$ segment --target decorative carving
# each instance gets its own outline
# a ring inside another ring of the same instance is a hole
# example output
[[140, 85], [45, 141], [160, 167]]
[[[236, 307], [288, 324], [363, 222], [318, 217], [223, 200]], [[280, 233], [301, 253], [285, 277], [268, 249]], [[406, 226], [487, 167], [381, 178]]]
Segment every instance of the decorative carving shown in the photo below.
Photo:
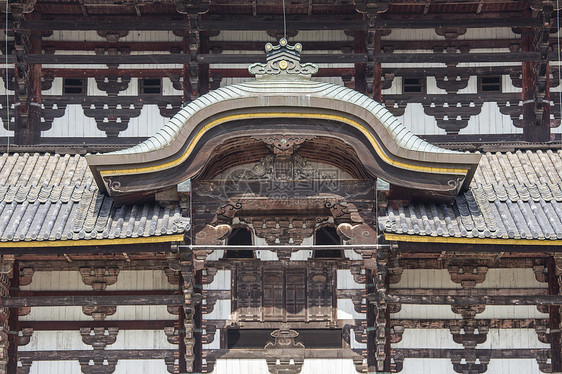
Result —
[[20, 268], [19, 281], [19, 286], [26, 286], [30, 284], [31, 284], [33, 275], [34, 273], [34, 268], [30, 267], [26, 267], [24, 268]]
[[90, 328], [86, 327], [84, 328], [80, 328], [80, 333], [82, 337], [83, 344], [91, 345], [94, 350], [104, 350], [107, 346], [115, 343], [119, 329], [116, 327], [110, 327], [106, 328], [102, 327], [98, 327]]
[[179, 343], [179, 330], [175, 327], [171, 326], [167, 326], [165, 327], [164, 328], [164, 332], [167, 338], [167, 341], [171, 344], [178, 345]]
[[301, 371], [304, 360], [304, 345], [299, 342], [295, 342], [295, 338], [299, 335], [296, 331], [290, 329], [287, 324], [282, 324], [280, 329], [274, 331], [270, 334], [275, 340], [266, 344], [264, 351], [269, 371], [272, 374], [297, 374]]
[[176, 12], [183, 14], [192, 15], [205, 14], [209, 9], [210, 4], [210, 0], [176, 0]]
[[108, 315], [112, 315], [116, 313], [117, 307], [115, 306], [82, 306], [82, 310], [84, 314], [92, 317], [96, 321], [101, 321], [105, 319]]
[[[245, 217], [241, 217], [241, 221], [253, 224], [255, 235], [266, 240], [269, 245], [292, 245], [299, 246], [304, 239], [312, 236], [316, 227], [319, 222], [317, 218], [313, 217], [301, 217], [286, 219], [278, 219], [271, 217], [255, 217], [249, 218]], [[298, 248], [293, 249], [298, 251]], [[278, 256], [281, 254], [278, 251]], [[287, 254], [290, 256], [290, 252]]]
[[291, 155], [298, 147], [300, 145], [306, 141], [316, 138], [316, 136], [295, 136], [273, 135], [269, 135], [265, 136], [254, 136], [251, 138], [262, 141], [276, 154], [285, 155]]
[[178, 285], [180, 284], [179, 271], [175, 271], [170, 268], [165, 268], [164, 271], [168, 281], [171, 285]]
[[460, 283], [463, 288], [466, 289], [474, 288], [477, 283], [482, 283], [485, 279], [487, 273], [488, 267], [484, 266], [466, 265], [449, 265], [448, 270], [451, 276], [451, 280], [456, 283]]
[[383, 13], [387, 11], [389, 6], [390, 0], [354, 0], [356, 11], [360, 13], [366, 13], [371, 16], [375, 16], [379, 13]]
[[443, 89], [447, 91], [447, 93], [453, 94], [458, 92], [458, 91], [467, 87], [470, 77], [467, 75], [460, 76], [454, 75], [446, 75], [442, 76], [435, 76], [437, 87]]
[[[10, 330], [9, 324], [9, 314], [10, 312], [8, 308], [0, 308], [0, 373], [2, 374], [7, 373], [8, 354], [9, 345], [8, 338], [8, 334]], [[4, 258], [0, 263], [0, 297], [9, 297], [9, 291], [10, 283], [13, 273], [13, 267], [14, 263], [12, 259], [8, 260]]]
[[28, 345], [33, 334], [33, 328], [22, 328], [18, 335], [18, 346], [23, 346]]
[[107, 76], [96, 76], [95, 79], [97, 86], [99, 90], [104, 91], [110, 96], [117, 96], [119, 92], [124, 91], [128, 88], [130, 81], [131, 77], [127, 75], [119, 75], [121, 76], [113, 75], [109, 75]]
[[121, 38], [123, 38], [127, 36], [129, 32], [128, 30], [97, 30], [97, 34], [101, 37], [106, 39], [109, 42], [116, 42]]
[[461, 314], [464, 319], [474, 319], [477, 313], [478, 314], [482, 313], [485, 309], [485, 305], [477, 304], [479, 305], [451, 305], [451, 308], [453, 312], [457, 314]]
[[210, 344], [214, 341], [215, 337], [216, 329], [216, 325], [209, 324], [204, 326], [204, 329], [205, 333], [203, 334], [202, 341], [203, 344]]
[[377, 236], [376, 232], [372, 227], [365, 223], [361, 224], [354, 225], [347, 223], [343, 223], [337, 226], [337, 230], [338, 234], [348, 241], [349, 244], [354, 245], [369, 244], [367, 245], [377, 244]]
[[266, 44], [265, 49], [267, 57], [266, 64], [258, 63], [253, 64], [248, 68], [249, 72], [259, 78], [265, 75], [298, 75], [309, 78], [310, 76], [318, 71], [318, 67], [310, 63], [300, 64], [300, 53], [302, 49], [302, 45], [298, 43], [294, 46], [290, 46], [285, 38], [282, 38], [277, 46], [273, 46], [270, 42]]
[[197, 232], [195, 240], [195, 244], [200, 245], [221, 245], [223, 240], [231, 233], [232, 229], [231, 225], [224, 224], [220, 224], [216, 226], [206, 225], [201, 231]]
[[475, 327], [470, 324], [464, 324], [464, 328], [459, 325], [454, 325], [450, 326], [450, 330], [453, 337], [454, 343], [462, 344], [465, 349], [475, 349], [477, 344], [482, 344], [486, 341], [488, 329], [479, 326], [477, 334], [475, 331]]
[[454, 40], [458, 39], [459, 36], [463, 35], [467, 32], [467, 28], [465, 27], [437, 27], [435, 30], [436, 34], [445, 37], [445, 39], [450, 40]]
[[535, 279], [539, 282], [543, 283], [547, 283], [548, 281], [548, 271], [547, 267], [541, 264], [537, 264], [533, 265], [533, 270], [535, 275]]
[[179, 360], [173, 356], [166, 356], [164, 360], [165, 362], [168, 373], [172, 374], [179, 373]]
[[94, 374], [107, 373], [109, 374], [115, 372], [115, 367], [118, 361], [117, 359], [108, 359], [101, 357], [100, 358], [96, 358], [92, 360], [86, 359], [79, 359], [81, 370], [83, 374]]
[[17, 374], [28, 374], [30, 373], [30, 369], [33, 362], [33, 361], [24, 359], [19, 361], [21, 365], [22, 366], [18, 366], [17, 370]]
[[80, 268], [80, 273], [82, 277], [83, 282], [87, 285], [91, 285], [94, 291], [103, 291], [107, 286], [112, 285], [116, 283], [119, 272], [119, 267], [91, 267], [84, 267]]

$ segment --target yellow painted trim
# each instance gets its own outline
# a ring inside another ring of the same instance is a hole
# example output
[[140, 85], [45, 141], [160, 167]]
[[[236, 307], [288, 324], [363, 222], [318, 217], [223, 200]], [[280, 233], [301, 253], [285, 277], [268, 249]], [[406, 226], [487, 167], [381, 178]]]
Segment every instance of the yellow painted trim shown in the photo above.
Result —
[[156, 243], [184, 241], [184, 234], [175, 235], [167, 235], [147, 237], [133, 238], [101, 239], [58, 240], [54, 241], [44, 240], [46, 241], [37, 241], [0, 242], [0, 248], [44, 247], [63, 247], [86, 246], [111, 245], [130, 244]]
[[469, 238], [447, 237], [439, 237], [416, 235], [402, 235], [385, 233], [384, 235], [386, 240], [391, 241], [413, 242], [424, 243], [440, 243], [463, 244], [480, 244], [484, 245], [488, 244], [505, 245], [531, 245], [554, 246], [558, 246], [562, 245], [562, 240], [554, 240], [546, 239], [542, 240], [536, 239], [512, 239], [490, 238]]
[[191, 141], [184, 153], [178, 158], [164, 164], [153, 166], [127, 169], [105, 170], [100, 171], [101, 177], [116, 175], [145, 173], [170, 168], [179, 164], [189, 157], [200, 138], [210, 129], [220, 124], [231, 121], [244, 119], [263, 118], [304, 118], [333, 120], [346, 123], [360, 130], [369, 140], [379, 156], [387, 163], [403, 169], [436, 173], [443, 173], [466, 174], [469, 169], [427, 167], [423, 166], [408, 164], [393, 160], [389, 156], [385, 154], [373, 135], [361, 124], [351, 119], [337, 115], [317, 113], [294, 113], [273, 112], [269, 113], [252, 113], [229, 115], [210, 122], [203, 127], [195, 136]]

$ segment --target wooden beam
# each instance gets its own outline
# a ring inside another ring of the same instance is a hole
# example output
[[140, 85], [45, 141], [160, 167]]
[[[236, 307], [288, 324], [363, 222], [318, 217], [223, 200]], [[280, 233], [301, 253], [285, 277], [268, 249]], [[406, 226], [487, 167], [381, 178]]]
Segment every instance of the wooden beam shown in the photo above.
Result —
[[[458, 326], [460, 320], [450, 319], [392, 319], [391, 325], [401, 326], [405, 328], [418, 329], [448, 329], [452, 326]], [[547, 323], [548, 319], [478, 319], [478, 322], [489, 328], [502, 329], [524, 329], [522, 328], [534, 329], [536, 325], [544, 324]]]
[[[380, 53], [374, 54], [375, 63], [450, 63], [473, 62], [527, 62], [538, 61], [540, 55], [536, 52], [509, 52], [507, 53], [394, 53], [390, 54]], [[190, 61], [190, 56], [186, 54], [160, 54], [138, 55], [63, 55], [29, 54], [23, 57], [24, 62], [30, 64], [70, 64], [74, 65], [95, 64], [182, 64]], [[248, 54], [244, 55], [230, 54], [201, 54], [196, 58], [199, 64], [234, 64], [260, 62], [265, 62], [265, 54]], [[331, 54], [301, 54], [301, 62], [324, 63], [362, 63], [367, 61], [366, 54]], [[15, 63], [15, 56], [8, 56], [8, 63]]]
[[460, 296], [516, 296], [548, 295], [548, 289], [544, 288], [483, 288], [461, 289], [446, 289], [424, 288], [401, 289], [393, 288], [389, 288], [390, 295], [399, 297], [418, 296], [449, 296], [453, 297]]
[[172, 320], [119, 320], [117, 321], [20, 321], [19, 325], [19, 330], [26, 328], [31, 328], [35, 331], [77, 331], [81, 328], [112, 327], [118, 327], [120, 331], [123, 330], [162, 330], [166, 327], [171, 327], [176, 325], [178, 321]]
[[[488, 357], [492, 359], [535, 359], [540, 354], [544, 354], [548, 355], [549, 349], [476, 349], [470, 351], [472, 355], [476, 354], [476, 357]], [[407, 358], [448, 358], [463, 357], [467, 352], [463, 349], [451, 349], [429, 348], [401, 348], [403, 349], [396, 348], [392, 350], [392, 355]]]
[[57, 247], [48, 246], [52, 243], [48, 241], [43, 242], [46, 247], [26, 247], [2, 248], [0, 251], [0, 255], [10, 254], [21, 255], [30, 255], [34, 254], [39, 255], [48, 255], [53, 254], [57, 255], [70, 254], [110, 254], [128, 252], [126, 253], [161, 252], [165, 252], [170, 251], [171, 242], [153, 243], [123, 244], [109, 245], [96, 245], [94, 241], [90, 240], [88, 245], [73, 245]]
[[[413, 304], [425, 304], [454, 305], [458, 304], [473, 305], [477, 305], [481, 304], [488, 305], [562, 305], [562, 295], [511, 295], [505, 296], [495, 295], [493, 296], [481, 295], [397, 295], [386, 295], [386, 303]], [[366, 298], [372, 302], [377, 302], [375, 294], [368, 294]]]
[[[187, 30], [187, 20], [152, 17], [153, 18], [140, 20], [136, 17], [122, 17], [118, 19], [96, 19], [92, 17], [82, 19], [74, 18], [73, 19], [29, 20], [22, 20], [21, 29], [36, 30], [134, 30], [140, 31], [145, 30]], [[284, 20], [280, 17], [250, 17], [238, 15], [233, 17], [223, 17], [225, 20], [200, 20], [200, 30], [266, 30], [274, 28], [276, 24], [282, 27]], [[304, 18], [288, 16], [287, 22], [293, 30], [357, 30], [366, 28], [366, 22], [352, 19], [348, 20], [333, 16], [321, 17], [308, 17]]]
[[108, 296], [95, 295], [87, 296], [77, 296], [73, 295], [65, 296], [46, 296], [14, 297], [12, 298], [0, 297], [0, 306], [9, 308], [20, 307], [32, 307], [67, 306], [108, 305], [182, 305], [184, 301], [184, 295], [162, 295], [154, 294], [152, 295], [146, 295], [132, 296], [128, 295]]
[[98, 359], [118, 360], [133, 359], [137, 360], [160, 359], [170, 358], [175, 356], [176, 350], [156, 349], [140, 349], [135, 350], [128, 349], [125, 350], [111, 349], [106, 350], [56, 350], [50, 351], [46, 350], [42, 351], [21, 351], [17, 353], [20, 360], [39, 361], [63, 361], [84, 359], [87, 360], [95, 358]]

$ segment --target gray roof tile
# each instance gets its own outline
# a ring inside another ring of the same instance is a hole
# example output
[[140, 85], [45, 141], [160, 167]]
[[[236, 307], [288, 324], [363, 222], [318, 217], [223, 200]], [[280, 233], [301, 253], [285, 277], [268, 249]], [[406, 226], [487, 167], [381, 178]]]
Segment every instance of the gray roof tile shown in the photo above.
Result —
[[181, 217], [179, 207], [164, 210], [153, 203], [144, 203], [139, 205], [115, 207], [113, 199], [99, 192], [84, 157], [80, 156], [41, 154], [1, 154], [0, 162], [0, 242], [33, 241], [126, 238], [157, 236], [183, 233], [188, 225], [188, 218]]
[[[414, 201], [397, 212], [390, 207], [380, 219], [380, 228], [387, 233], [449, 237], [517, 239], [552, 240], [562, 240], [562, 150], [522, 151], [502, 153], [486, 153], [482, 158], [468, 191], [458, 195], [452, 204], [436, 204], [425, 201]], [[406, 223], [411, 222], [411, 228]]]

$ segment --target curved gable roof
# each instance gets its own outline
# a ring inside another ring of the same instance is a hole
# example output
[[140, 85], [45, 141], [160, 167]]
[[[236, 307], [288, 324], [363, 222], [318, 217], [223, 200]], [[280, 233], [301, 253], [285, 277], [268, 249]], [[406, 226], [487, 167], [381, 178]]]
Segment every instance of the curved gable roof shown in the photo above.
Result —
[[[442, 149], [424, 141], [412, 133], [384, 107], [365, 95], [345, 87], [332, 84], [312, 81], [302, 76], [285, 74], [265, 75], [251, 82], [233, 85], [215, 90], [191, 102], [181, 110], [156, 134], [142, 143], [125, 150], [99, 155], [88, 156], [88, 161], [99, 187], [112, 195], [139, 193], [168, 187], [195, 176], [201, 171], [215, 147], [228, 139], [256, 134], [300, 135], [339, 138], [352, 146], [364, 163], [366, 170], [374, 177], [381, 177], [391, 183], [414, 189], [428, 195], [455, 196], [462, 187], [466, 188], [479, 160], [479, 155], [463, 153]], [[276, 63], [287, 57], [277, 58]]]

